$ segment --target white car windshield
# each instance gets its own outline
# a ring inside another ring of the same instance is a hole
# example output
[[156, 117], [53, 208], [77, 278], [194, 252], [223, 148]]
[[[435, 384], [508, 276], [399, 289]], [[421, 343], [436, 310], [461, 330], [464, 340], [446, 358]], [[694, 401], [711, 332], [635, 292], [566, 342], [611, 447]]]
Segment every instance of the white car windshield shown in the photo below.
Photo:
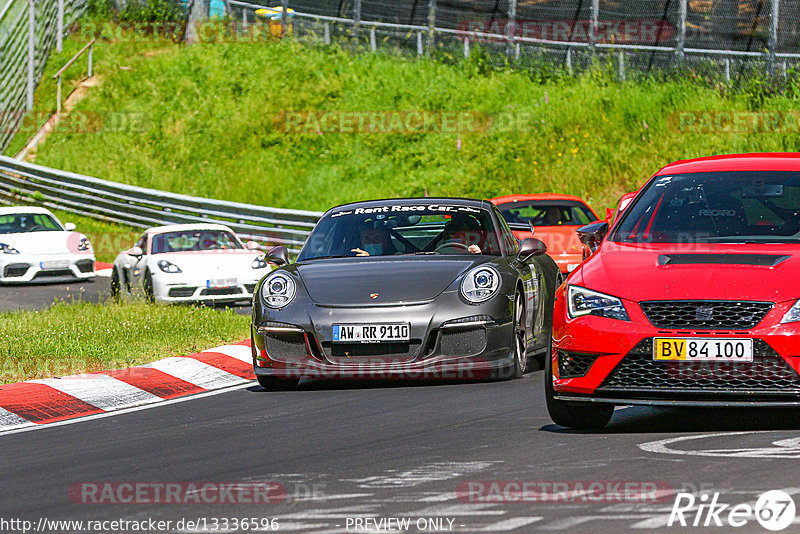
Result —
[[0, 234], [23, 233], [49, 231], [64, 231], [63, 227], [50, 215], [41, 213], [15, 213], [11, 214], [0, 215]]
[[221, 230], [192, 230], [190, 231], [180, 231], [163, 233], [155, 235], [152, 240], [152, 254], [198, 251], [240, 249], [244, 248], [232, 233]]

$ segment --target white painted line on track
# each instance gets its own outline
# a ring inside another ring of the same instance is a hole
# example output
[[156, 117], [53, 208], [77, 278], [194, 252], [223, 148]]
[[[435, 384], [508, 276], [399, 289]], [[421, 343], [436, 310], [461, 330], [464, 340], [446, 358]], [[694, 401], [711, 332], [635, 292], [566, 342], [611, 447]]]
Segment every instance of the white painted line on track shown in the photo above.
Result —
[[248, 381], [245, 383], [231, 386], [215, 390], [163, 401], [158, 403], [148, 404], [138, 406], [114, 411], [97, 414], [61, 421], [39, 425], [35, 424], [20, 428], [15, 428], [4, 431], [0, 431], [0, 437], [20, 433], [31, 431], [43, 430], [55, 427], [81, 423], [98, 419], [120, 415], [194, 400], [226, 393], [240, 389], [244, 389], [253, 385], [256, 381]]
[[106, 411], [115, 410], [151, 403], [159, 402], [164, 399], [107, 375], [99, 375], [89, 374], [46, 379], [30, 380], [29, 383], [36, 383], [46, 385], [55, 389]]
[[205, 389], [213, 389], [250, 381], [227, 372], [192, 358], [182, 357], [170, 357], [142, 366], [156, 369], [170, 375]]
[[471, 503], [467, 504], [461, 504], [438, 506], [433, 506], [413, 511], [403, 515], [418, 517], [438, 517], [461, 516], [477, 516], [500, 515], [504, 515], [508, 512], [504, 510], [491, 510], [490, 508], [496, 507], [498, 503]]
[[253, 359], [252, 358], [251, 347], [244, 345], [227, 345], [213, 348], [202, 351], [202, 353], [220, 353], [232, 357], [249, 364], [252, 364]]
[[36, 424], [2, 408], [0, 408], [0, 427], [5, 428], [10, 427], [16, 429], [22, 427], [35, 425]]
[[773, 446], [703, 449], [698, 450], [676, 449], [669, 446], [674, 443], [729, 436], [754, 436], [765, 433], [762, 431], [726, 432], [675, 437], [639, 444], [638, 447], [644, 451], [663, 454], [714, 457], [774, 459], [782, 458], [787, 459], [795, 459], [800, 458], [800, 438], [783, 439], [771, 442]]
[[529, 517], [516, 517], [490, 524], [478, 529], [479, 532], [505, 532], [515, 530], [544, 519], [540, 516], [531, 516]]

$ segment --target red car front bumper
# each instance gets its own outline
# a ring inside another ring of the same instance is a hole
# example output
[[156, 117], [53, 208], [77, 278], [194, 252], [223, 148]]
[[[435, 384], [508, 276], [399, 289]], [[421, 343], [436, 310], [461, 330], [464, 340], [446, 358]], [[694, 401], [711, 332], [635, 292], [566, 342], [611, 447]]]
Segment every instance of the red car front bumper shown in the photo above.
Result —
[[[631, 322], [589, 315], [574, 319], [567, 316], [565, 286], [558, 290], [554, 313], [553, 342], [551, 365], [556, 399], [575, 401], [579, 400], [622, 404], [679, 405], [800, 405], [800, 323], [779, 324], [794, 302], [776, 303], [756, 327], [746, 330], [676, 330], [656, 328], [648, 319], [639, 303], [622, 300]], [[754, 361], [749, 363], [654, 361], [653, 340], [658, 337], [737, 338], [754, 340]]]

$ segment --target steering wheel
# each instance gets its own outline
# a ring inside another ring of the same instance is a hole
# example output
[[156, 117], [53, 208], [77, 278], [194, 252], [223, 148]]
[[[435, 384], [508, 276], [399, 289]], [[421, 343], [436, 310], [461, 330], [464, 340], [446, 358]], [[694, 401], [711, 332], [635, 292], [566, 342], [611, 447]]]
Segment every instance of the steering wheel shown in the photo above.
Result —
[[30, 227], [29, 231], [33, 232], [34, 231], [46, 231], [49, 229], [45, 226], [40, 224], [36, 224], [31, 227]]
[[445, 249], [450, 248], [459, 249], [469, 253], [469, 246], [459, 242], [446, 242], [437, 246], [435, 250], [437, 253]]

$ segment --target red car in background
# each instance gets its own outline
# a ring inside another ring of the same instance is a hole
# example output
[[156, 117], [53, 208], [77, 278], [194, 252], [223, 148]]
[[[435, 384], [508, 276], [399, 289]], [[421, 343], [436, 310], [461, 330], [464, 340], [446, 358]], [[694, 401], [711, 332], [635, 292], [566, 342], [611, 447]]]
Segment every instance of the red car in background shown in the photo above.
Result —
[[489, 200], [498, 207], [515, 236], [521, 240], [535, 236], [547, 245], [547, 253], [558, 265], [563, 275], [567, 275], [583, 261], [583, 246], [578, 238], [577, 229], [600, 219], [596, 213], [580, 197], [557, 194], [520, 194], [498, 197]]
[[743, 407], [766, 406], [800, 407], [800, 224], [800, 154], [748, 154], [703, 158], [673, 163], [655, 174], [616, 220], [609, 233], [607, 222], [594, 223], [580, 230], [581, 240], [595, 251], [556, 292], [552, 347], [545, 369], [546, 401], [551, 418], [561, 426], [598, 429], [609, 422], [615, 405]]

